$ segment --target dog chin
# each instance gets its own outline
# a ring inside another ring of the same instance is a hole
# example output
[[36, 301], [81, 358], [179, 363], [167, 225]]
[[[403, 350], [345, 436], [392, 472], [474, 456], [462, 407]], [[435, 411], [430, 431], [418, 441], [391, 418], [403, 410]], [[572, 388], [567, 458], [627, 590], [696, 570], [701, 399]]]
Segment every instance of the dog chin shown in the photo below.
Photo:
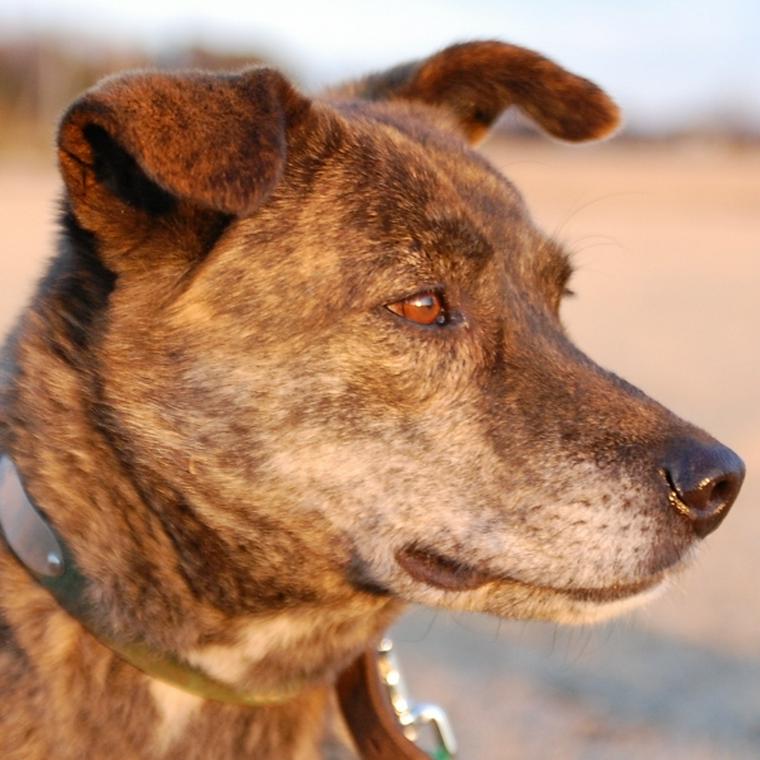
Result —
[[558, 587], [533, 583], [506, 576], [493, 575], [419, 548], [410, 548], [397, 553], [395, 559], [406, 576], [405, 593], [399, 594], [408, 601], [431, 606], [492, 614], [505, 618], [518, 619], [540, 619], [569, 624], [588, 624], [606, 620], [626, 612], [655, 598], [666, 586], [666, 579], [685, 564], [683, 557], [668, 568], [633, 582], [612, 583], [600, 588]]
[[[429, 587], [409, 590], [403, 596], [407, 602], [440, 608], [489, 614], [507, 619], [520, 620], [540, 620], [571, 625], [584, 625], [602, 622], [630, 611], [651, 601], [662, 593], [668, 584], [664, 577], [658, 577], [640, 589], [626, 593], [621, 589], [617, 598], [582, 598], [586, 592], [582, 594], [510, 581], [496, 581], [475, 590], [453, 592]], [[603, 593], [612, 597], [613, 591], [608, 589]]]
[[662, 594], [667, 585], [667, 581], [661, 581], [657, 585], [624, 598], [612, 601], [602, 602], [579, 602], [574, 600], [563, 609], [561, 601], [555, 606], [553, 620], [559, 623], [571, 625], [580, 625], [600, 623], [627, 613], [650, 602]]

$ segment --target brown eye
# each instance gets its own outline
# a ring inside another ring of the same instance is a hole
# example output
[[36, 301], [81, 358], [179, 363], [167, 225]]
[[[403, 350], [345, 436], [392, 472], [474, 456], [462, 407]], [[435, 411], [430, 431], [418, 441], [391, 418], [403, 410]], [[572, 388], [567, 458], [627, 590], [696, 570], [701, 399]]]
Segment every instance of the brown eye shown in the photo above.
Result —
[[412, 322], [423, 325], [437, 324], [442, 325], [446, 324], [447, 318], [442, 299], [436, 292], [425, 292], [416, 294], [400, 301], [387, 305], [388, 309], [398, 315]]

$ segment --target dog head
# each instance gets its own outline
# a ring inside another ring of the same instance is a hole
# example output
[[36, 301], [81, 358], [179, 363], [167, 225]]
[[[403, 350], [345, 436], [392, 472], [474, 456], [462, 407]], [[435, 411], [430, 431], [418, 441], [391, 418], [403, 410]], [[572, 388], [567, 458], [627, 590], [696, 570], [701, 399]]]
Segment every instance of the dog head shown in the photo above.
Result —
[[[617, 109], [601, 90], [534, 52], [488, 41], [461, 45], [308, 100], [275, 71], [255, 68], [236, 75], [139, 73], [108, 80], [76, 101], [64, 118], [58, 136], [71, 235], [84, 237], [111, 281], [104, 313], [85, 328], [72, 319], [71, 349], [94, 356], [98, 404], [107, 428], [151, 492], [186, 505], [184, 523], [164, 507], [159, 510], [199, 595], [239, 611], [369, 592], [437, 606], [570, 621], [601, 618], [656, 586], [724, 516], [739, 490], [744, 468], [736, 455], [582, 355], [563, 331], [558, 310], [572, 270], [566, 252], [534, 225], [517, 189], [470, 147], [505, 108], [515, 105], [553, 136], [574, 142], [607, 136], [617, 124]], [[188, 513], [201, 528], [188, 529]]]

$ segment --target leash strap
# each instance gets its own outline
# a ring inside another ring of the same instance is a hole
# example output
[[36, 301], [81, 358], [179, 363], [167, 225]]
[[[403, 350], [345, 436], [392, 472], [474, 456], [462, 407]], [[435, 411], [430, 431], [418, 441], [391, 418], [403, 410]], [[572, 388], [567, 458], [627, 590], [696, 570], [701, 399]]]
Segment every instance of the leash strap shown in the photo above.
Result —
[[429, 756], [404, 736], [388, 696], [387, 690], [380, 677], [378, 655], [374, 649], [368, 649], [339, 675], [336, 687], [340, 706], [352, 737], [363, 760], [430, 760]]

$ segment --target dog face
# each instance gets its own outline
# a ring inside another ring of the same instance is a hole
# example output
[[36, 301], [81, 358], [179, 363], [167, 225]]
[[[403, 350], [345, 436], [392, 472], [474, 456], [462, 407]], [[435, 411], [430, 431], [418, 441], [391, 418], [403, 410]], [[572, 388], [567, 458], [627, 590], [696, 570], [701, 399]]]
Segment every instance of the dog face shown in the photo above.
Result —
[[106, 82], [76, 103], [63, 120], [59, 145], [71, 225], [93, 237], [101, 264], [114, 276], [106, 313], [86, 338], [97, 358], [99, 407], [136, 471], [158, 491], [181, 495], [204, 530], [178, 539], [199, 546], [207, 584], [198, 590], [241, 613], [307, 600], [344, 600], [368, 592], [433, 605], [520, 617], [581, 621], [603, 617], [654, 588], [724, 516], [742, 483], [743, 467], [735, 455], [584, 356], [568, 340], [558, 315], [571, 270], [566, 252], [534, 226], [518, 190], [469, 147], [504, 108], [515, 103], [554, 136], [574, 141], [602, 136], [616, 126], [616, 108], [599, 89], [534, 53], [498, 43], [469, 43], [337, 90], [321, 101], [307, 101], [277, 74], [262, 68], [234, 76], [138, 74]]

